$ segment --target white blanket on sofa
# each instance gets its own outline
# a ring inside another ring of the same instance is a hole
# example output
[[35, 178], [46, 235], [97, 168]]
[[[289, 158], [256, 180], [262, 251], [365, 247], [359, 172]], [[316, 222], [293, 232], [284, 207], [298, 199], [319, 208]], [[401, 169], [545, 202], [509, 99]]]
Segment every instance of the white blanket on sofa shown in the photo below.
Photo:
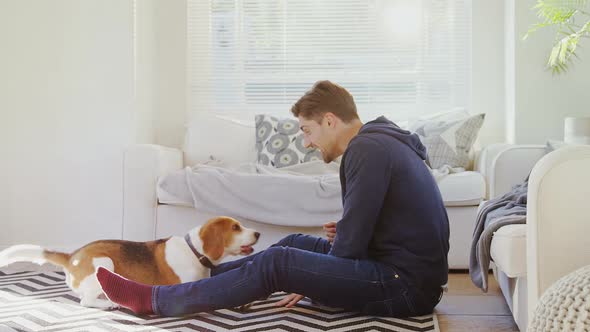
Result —
[[160, 179], [157, 186], [159, 203], [193, 206], [197, 209], [219, 215], [226, 215], [265, 223], [294, 226], [320, 226], [329, 221], [338, 221], [342, 214], [341, 186], [339, 180], [339, 167], [338, 163], [324, 164], [321, 160], [292, 166], [279, 169], [254, 163], [246, 163], [234, 168], [220, 167], [219, 163], [202, 164], [174, 172]]
[[[244, 163], [234, 167], [226, 167], [222, 161], [213, 160], [207, 163], [185, 168], [169, 174], [158, 181], [157, 192], [159, 202], [163, 204], [190, 206], [202, 211], [218, 215], [226, 215], [265, 223], [290, 226], [317, 227], [329, 221], [338, 221], [342, 214], [341, 187], [339, 177], [339, 163], [335, 162], [326, 165], [323, 161], [307, 162], [279, 169], [255, 163]], [[465, 171], [461, 168], [444, 167], [430, 171], [438, 183], [449, 174]]]

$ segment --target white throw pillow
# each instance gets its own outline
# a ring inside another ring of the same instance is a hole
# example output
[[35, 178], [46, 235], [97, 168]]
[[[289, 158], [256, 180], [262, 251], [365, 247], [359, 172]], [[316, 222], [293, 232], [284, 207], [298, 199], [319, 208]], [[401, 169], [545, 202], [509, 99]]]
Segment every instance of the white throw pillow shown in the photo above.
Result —
[[183, 150], [185, 158], [185, 165], [193, 165], [207, 162], [211, 160], [217, 160], [222, 161], [224, 165], [231, 166], [246, 162], [256, 162], [255, 143], [255, 139], [253, 132], [255, 127], [254, 122], [250, 122], [214, 114], [204, 113], [202, 114], [195, 114], [187, 128]]
[[472, 156], [471, 151], [483, 122], [485, 118], [485, 114], [479, 114], [463, 118], [460, 115], [463, 111], [457, 113], [453, 112], [447, 113], [425, 120], [419, 120], [410, 124], [410, 130], [418, 134], [422, 143], [426, 146], [430, 165], [434, 170], [444, 166], [468, 168], [470, 165]]

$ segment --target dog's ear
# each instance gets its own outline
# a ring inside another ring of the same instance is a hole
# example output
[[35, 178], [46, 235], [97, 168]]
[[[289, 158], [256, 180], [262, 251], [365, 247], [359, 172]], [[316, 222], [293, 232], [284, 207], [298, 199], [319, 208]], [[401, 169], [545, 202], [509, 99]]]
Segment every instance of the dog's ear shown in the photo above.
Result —
[[225, 233], [227, 230], [227, 225], [223, 222], [213, 221], [205, 224], [200, 230], [199, 235], [203, 244], [203, 248], [204, 254], [213, 260], [218, 260], [223, 254], [225, 246], [224, 242], [225, 240]]

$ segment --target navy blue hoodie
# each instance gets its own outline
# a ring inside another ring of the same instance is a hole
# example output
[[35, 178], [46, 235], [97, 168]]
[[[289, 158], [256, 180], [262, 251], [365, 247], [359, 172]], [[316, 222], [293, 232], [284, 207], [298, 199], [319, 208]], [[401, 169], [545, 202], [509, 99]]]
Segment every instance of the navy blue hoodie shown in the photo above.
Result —
[[425, 290], [433, 289], [447, 283], [448, 273], [449, 227], [447, 214], [437, 185], [425, 163], [427, 153], [418, 136], [400, 128], [384, 117], [380, 117], [363, 125], [358, 134], [350, 142], [341, 160], [340, 173], [344, 211], [342, 219], [338, 222], [336, 235], [330, 254], [339, 257], [357, 259], [373, 259], [391, 267], [410, 284]]

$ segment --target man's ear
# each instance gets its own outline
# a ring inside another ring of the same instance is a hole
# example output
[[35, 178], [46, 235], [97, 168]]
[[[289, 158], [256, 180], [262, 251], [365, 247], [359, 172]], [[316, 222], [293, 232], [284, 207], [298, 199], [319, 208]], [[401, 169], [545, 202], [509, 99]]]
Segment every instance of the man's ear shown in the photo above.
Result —
[[333, 128], [335, 126], [337, 118], [333, 113], [329, 112], [327, 112], [324, 116], [328, 126]]

